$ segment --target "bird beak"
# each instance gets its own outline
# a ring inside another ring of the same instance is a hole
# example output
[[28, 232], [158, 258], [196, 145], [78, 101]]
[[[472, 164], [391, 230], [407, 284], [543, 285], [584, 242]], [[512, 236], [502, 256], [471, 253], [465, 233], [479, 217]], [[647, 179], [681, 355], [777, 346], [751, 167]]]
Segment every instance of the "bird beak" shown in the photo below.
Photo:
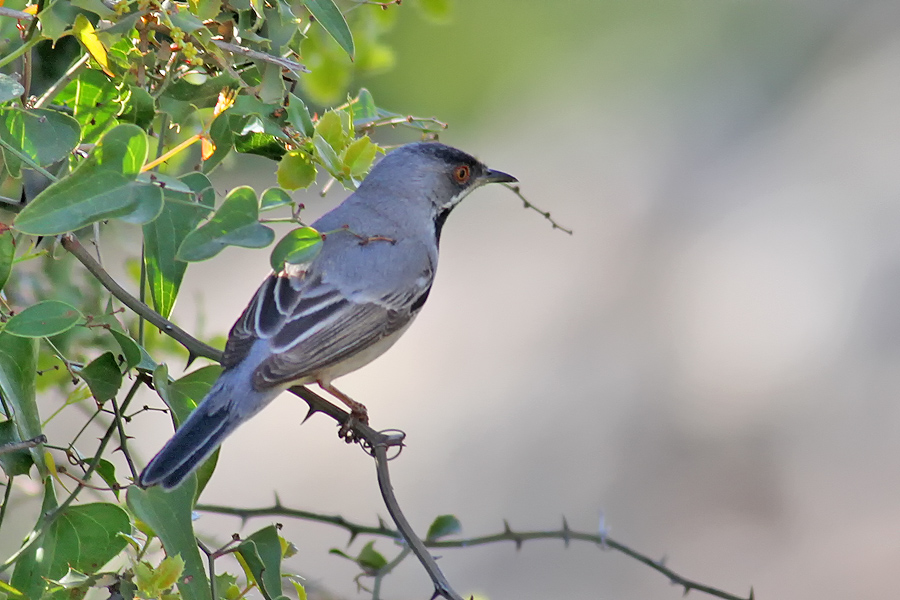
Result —
[[519, 181], [516, 177], [500, 171], [488, 169], [482, 177], [484, 183], [515, 183]]

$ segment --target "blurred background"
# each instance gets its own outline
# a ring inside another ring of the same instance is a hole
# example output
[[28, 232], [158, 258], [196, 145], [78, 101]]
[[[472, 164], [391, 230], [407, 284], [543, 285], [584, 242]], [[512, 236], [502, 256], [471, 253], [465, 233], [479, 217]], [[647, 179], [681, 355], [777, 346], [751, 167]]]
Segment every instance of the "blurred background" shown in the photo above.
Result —
[[[407, 431], [408, 447], [392, 465], [395, 490], [413, 525], [423, 534], [435, 515], [453, 513], [469, 536], [500, 532], [504, 518], [516, 529], [559, 529], [564, 514], [572, 528], [595, 533], [602, 512], [612, 538], [666, 562], [684, 576], [739, 594], [765, 599], [889, 598], [895, 593], [900, 551], [900, 241], [900, 3], [893, 1], [572, 0], [554, 3], [526, 0], [457, 0], [450, 24], [429, 24], [405, 1], [388, 41], [397, 50], [394, 70], [353, 84], [369, 87], [380, 107], [449, 121], [443, 139], [520, 178], [524, 195], [576, 232], [564, 235], [498, 185], [478, 191], [456, 210], [444, 230], [440, 272], [426, 308], [406, 336], [383, 359], [339, 381], [340, 388], [369, 407], [373, 427]], [[203, 502], [253, 507], [272, 504], [276, 492], [285, 506], [336, 514], [373, 525], [383, 509], [370, 458], [337, 440], [335, 424], [320, 415], [299, 427], [306, 405], [286, 395], [228, 440]], [[682, 596], [664, 577], [621, 555], [584, 544], [547, 541], [442, 551], [440, 565], [459, 592], [501, 600], [540, 598], [676, 599]], [[235, 251], [191, 269], [200, 284], [184, 291], [174, 317], [190, 330], [201, 312], [205, 333], [225, 333], [268, 271], [268, 251]], [[341, 598], [358, 598], [354, 565], [326, 552], [348, 538], [334, 527], [279, 519], [300, 550], [288, 565]], [[432, 587], [419, 565], [410, 559], [385, 581], [385, 598], [428, 598]], [[219, 191], [247, 182], [260, 190], [275, 184], [273, 163], [243, 159], [216, 179]], [[141, 419], [146, 459], [169, 437], [168, 416], [154, 413]], [[253, 521], [203, 514], [198, 528], [208, 532], [252, 531], [276, 519]], [[310, 218], [337, 204], [342, 195], [304, 196]], [[380, 540], [375, 548], [393, 554], [392, 543]]]

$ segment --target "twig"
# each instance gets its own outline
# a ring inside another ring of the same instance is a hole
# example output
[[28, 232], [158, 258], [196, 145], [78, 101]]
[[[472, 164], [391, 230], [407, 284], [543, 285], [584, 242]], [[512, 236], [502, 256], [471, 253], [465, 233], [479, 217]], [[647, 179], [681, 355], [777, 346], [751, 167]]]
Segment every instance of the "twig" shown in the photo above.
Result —
[[198, 340], [154, 311], [148, 306], [135, 298], [120, 286], [84, 248], [73, 234], [68, 233], [60, 236], [60, 242], [64, 249], [73, 254], [110, 293], [131, 310], [161, 330], [175, 339], [187, 349], [191, 358], [204, 357], [218, 360], [222, 357], [220, 351]]
[[81, 58], [70, 66], [60, 79], [58, 80], [39, 97], [34, 103], [34, 108], [39, 108], [45, 105], [57, 95], [69, 82], [77, 71], [88, 62], [90, 55], [86, 52]]
[[14, 18], [18, 20], [25, 20], [30, 21], [34, 19], [34, 16], [28, 13], [8, 8], [0, 7], [0, 17], [10, 17]]
[[[540, 531], [513, 531], [505, 521], [503, 531], [497, 534], [450, 540], [425, 540], [424, 545], [429, 548], [463, 548], [501, 542], [513, 542], [518, 550], [525, 541], [544, 539], [562, 540], [567, 546], [573, 540], [591, 543], [620, 552], [648, 566], [665, 576], [675, 585], [683, 587], [686, 592], [694, 590], [725, 600], [753, 600], [753, 592], [746, 598], [688, 579], [665, 566], [662, 561], [655, 560], [609, 537], [604, 533], [588, 533], [571, 530], [564, 518], [562, 527], [558, 530]], [[197, 504], [196, 510], [236, 516], [244, 520], [255, 517], [290, 517], [336, 525], [350, 532], [352, 541], [360, 534], [379, 536], [396, 540], [403, 540], [401, 533], [382, 524], [374, 526], [348, 521], [342, 517], [322, 514], [285, 507], [277, 502], [271, 507], [242, 509], [228, 506]]]
[[573, 232], [571, 229], [559, 225], [551, 216], [550, 212], [541, 210], [525, 198], [522, 194], [519, 185], [504, 183], [503, 186], [511, 190], [523, 203], [525, 209], [533, 210], [542, 216], [551, 223], [553, 229], [558, 229], [572, 236]]
[[47, 437], [43, 434], [27, 440], [7, 443], [0, 445], [0, 455], [24, 449], [31, 448], [43, 443], [47, 442]]
[[308, 73], [311, 71], [304, 65], [286, 58], [276, 56], [216, 39], [212, 39], [211, 42], [219, 48], [235, 54], [239, 54], [248, 58], [259, 60], [280, 66], [293, 72], [304, 73]]
[[[125, 457], [127, 463], [131, 472], [134, 481], [138, 480], [138, 474], [131, 456], [127, 448], [127, 441], [128, 437], [124, 431], [123, 416], [116, 400], [114, 397], [111, 401], [113, 407], [115, 420], [120, 440], [120, 449]], [[140, 373], [137, 378], [143, 378], [146, 376]]]

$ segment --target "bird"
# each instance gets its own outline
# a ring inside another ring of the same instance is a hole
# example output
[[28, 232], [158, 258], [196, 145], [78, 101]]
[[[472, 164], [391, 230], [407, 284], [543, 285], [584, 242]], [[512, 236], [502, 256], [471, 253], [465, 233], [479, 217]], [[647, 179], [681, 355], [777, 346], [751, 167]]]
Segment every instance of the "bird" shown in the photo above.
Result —
[[224, 369], [207, 394], [140, 474], [137, 482], [144, 488], [160, 484], [167, 491], [178, 486], [240, 425], [255, 415], [290, 386], [315, 384], [351, 408], [351, 420], [368, 423], [366, 408], [333, 386], [332, 380], [363, 367], [386, 351], [406, 331], [427, 300], [437, 269], [441, 231], [449, 214], [471, 191], [487, 183], [517, 183], [515, 176], [492, 169], [465, 152], [437, 141], [409, 143], [387, 153], [343, 202], [310, 225], [324, 234], [320, 251], [307, 262], [286, 265], [278, 272], [272, 272], [264, 281], [230, 331], [221, 363]]

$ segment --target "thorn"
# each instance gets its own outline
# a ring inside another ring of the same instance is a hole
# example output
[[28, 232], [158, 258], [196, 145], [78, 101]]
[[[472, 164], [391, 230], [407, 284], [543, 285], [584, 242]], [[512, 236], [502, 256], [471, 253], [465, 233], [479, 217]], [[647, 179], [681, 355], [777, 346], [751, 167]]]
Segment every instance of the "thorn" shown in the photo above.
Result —
[[350, 532], [350, 539], [348, 540], [347, 547], [351, 546], [357, 537], [359, 532], [355, 530], [354, 530]]
[[[656, 560], [656, 564], [661, 567], [666, 567], [667, 557], [668, 556], [664, 555], [657, 561]], [[673, 581], [672, 581], [673, 584], [679, 582]]]
[[682, 596], [683, 597], [687, 596], [690, 590], [689, 586], [685, 585], [684, 588], [684, 590]]
[[274, 507], [277, 509], [281, 509], [284, 507], [281, 503], [280, 498], [277, 492], [275, 492], [274, 495]]
[[608, 549], [607, 543], [608, 529], [605, 521], [605, 517], [604, 512], [600, 511], [598, 531], [599, 536], [600, 540], [600, 544], [603, 549]]
[[511, 535], [513, 533], [508, 522], [505, 518], [503, 522], [504, 524], [504, 532], [505, 534], [509, 534]]
[[751, 587], [750, 594], [748, 600], [755, 600], [754, 590], [752, 586]]
[[570, 530], [567, 521], [564, 515], [563, 518], [563, 522], [562, 533], [565, 547], [568, 548], [570, 543]]
[[430, 596], [430, 600], [434, 600], [442, 595], [441, 591], [439, 588], [435, 587], [435, 589], [431, 597]]
[[318, 410], [310, 404], [309, 409], [307, 414], [301, 422], [301, 425], [306, 423]]
[[189, 350], [189, 354], [185, 367], [185, 369], [189, 368], [194, 361], [198, 358], [198, 355], [194, 353], [195, 352]]
[[388, 524], [384, 521], [382, 517], [379, 514], [378, 519], [379, 528], [384, 529], [389, 529], [389, 528]]

